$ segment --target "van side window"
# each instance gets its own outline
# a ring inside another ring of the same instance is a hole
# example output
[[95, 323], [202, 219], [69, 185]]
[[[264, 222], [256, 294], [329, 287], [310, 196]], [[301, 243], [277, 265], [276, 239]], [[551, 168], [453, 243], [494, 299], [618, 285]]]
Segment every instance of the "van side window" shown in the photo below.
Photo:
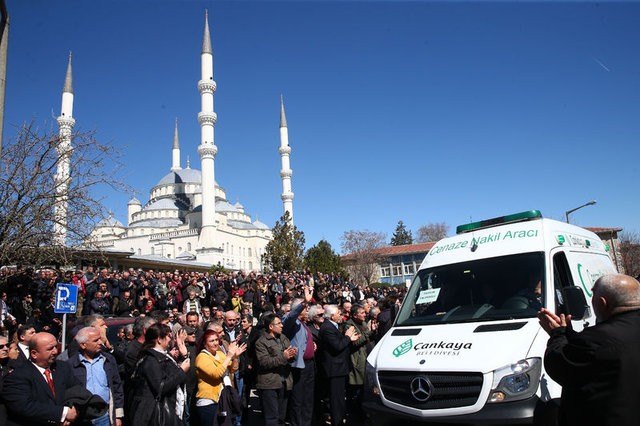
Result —
[[554, 255], [553, 260], [554, 286], [556, 312], [561, 313], [565, 311], [564, 301], [562, 294], [562, 288], [573, 286], [574, 284], [568, 262], [564, 252], [560, 252]]

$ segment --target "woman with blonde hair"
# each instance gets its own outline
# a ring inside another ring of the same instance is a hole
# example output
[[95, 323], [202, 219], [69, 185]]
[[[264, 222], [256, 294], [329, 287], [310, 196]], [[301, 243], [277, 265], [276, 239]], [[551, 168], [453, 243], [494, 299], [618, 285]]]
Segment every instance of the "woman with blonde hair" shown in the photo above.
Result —
[[246, 349], [246, 344], [238, 344], [234, 341], [229, 344], [226, 354], [221, 350], [221, 336], [213, 330], [207, 330], [204, 334], [202, 342], [202, 348], [195, 360], [196, 373], [198, 380], [196, 399], [196, 415], [201, 425], [213, 425], [218, 413], [218, 404], [221, 393], [225, 385], [226, 378], [238, 369], [237, 359]]

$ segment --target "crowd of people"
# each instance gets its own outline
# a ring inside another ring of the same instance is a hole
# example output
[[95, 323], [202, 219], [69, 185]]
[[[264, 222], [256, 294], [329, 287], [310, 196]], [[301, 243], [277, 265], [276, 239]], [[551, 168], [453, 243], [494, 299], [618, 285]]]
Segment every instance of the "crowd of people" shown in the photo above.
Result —
[[[2, 323], [0, 342], [0, 371], [2, 378], [0, 424], [5, 424], [182, 425], [241, 425], [248, 420], [249, 401], [259, 401], [264, 425], [358, 424], [364, 423], [360, 405], [367, 354], [391, 325], [405, 288], [374, 288], [358, 285], [336, 274], [312, 274], [305, 271], [264, 274], [240, 271], [229, 273], [169, 272], [133, 270], [88, 269], [62, 272], [51, 269], [31, 270], [20, 267], [0, 274], [0, 312]], [[61, 283], [78, 285], [77, 324], [66, 331], [70, 339], [65, 350], [58, 354], [62, 317], [53, 310], [55, 284]], [[136, 320], [119, 330], [117, 342], [108, 339], [105, 316], [132, 317]], [[33, 386], [33, 375], [42, 375], [41, 386]]]

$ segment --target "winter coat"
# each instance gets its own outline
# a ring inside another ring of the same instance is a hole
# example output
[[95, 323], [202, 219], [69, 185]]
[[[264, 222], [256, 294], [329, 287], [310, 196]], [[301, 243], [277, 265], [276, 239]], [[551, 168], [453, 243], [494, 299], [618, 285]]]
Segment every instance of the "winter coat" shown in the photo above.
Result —
[[[178, 387], [183, 386], [187, 377], [183, 370], [174, 363], [167, 355], [152, 349], [142, 350], [134, 373], [132, 399], [128, 415], [130, 419], [129, 424], [139, 426], [152, 424], [154, 408], [156, 407], [156, 398], [159, 394], [161, 385], [163, 382], [162, 394], [159, 396], [166, 399], [170, 408], [176, 407]], [[181, 422], [175, 412], [171, 424], [177, 424]]]

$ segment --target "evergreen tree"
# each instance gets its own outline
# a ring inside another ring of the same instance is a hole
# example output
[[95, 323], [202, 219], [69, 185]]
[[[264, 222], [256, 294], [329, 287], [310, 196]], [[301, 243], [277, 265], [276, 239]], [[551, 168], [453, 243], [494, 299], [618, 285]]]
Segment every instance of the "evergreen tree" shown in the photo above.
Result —
[[292, 271], [301, 269], [303, 262], [304, 248], [305, 240], [304, 233], [291, 224], [291, 220], [288, 210], [276, 223], [272, 231], [273, 235], [273, 239], [268, 243], [262, 256], [263, 265], [273, 271]]
[[329, 273], [334, 272], [341, 272], [343, 268], [342, 261], [339, 255], [334, 252], [330, 244], [325, 240], [320, 240], [318, 244], [310, 248], [307, 252], [304, 260], [305, 268], [313, 272]]
[[402, 220], [400, 220], [397, 225], [396, 229], [392, 237], [391, 241], [391, 245], [395, 246], [402, 245], [413, 244], [413, 239], [411, 231], [407, 230]]

